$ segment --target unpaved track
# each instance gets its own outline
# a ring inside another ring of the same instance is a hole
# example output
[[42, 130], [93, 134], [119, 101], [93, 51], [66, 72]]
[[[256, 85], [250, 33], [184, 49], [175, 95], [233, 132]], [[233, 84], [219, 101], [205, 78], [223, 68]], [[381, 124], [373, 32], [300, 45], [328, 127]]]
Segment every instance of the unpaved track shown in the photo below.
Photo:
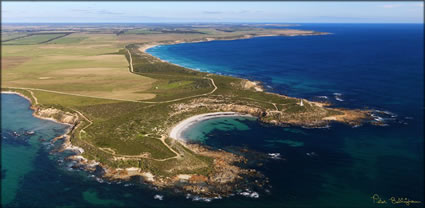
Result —
[[111, 149], [113, 152], [103, 149], [105, 148], [100, 148], [82, 139], [81, 132], [82, 132], [87, 128], [93, 124], [94, 123], [90, 120], [83, 114], [80, 111], [70, 108], [74, 111], [87, 121], [89, 124], [82, 128], [79, 132], [79, 134], [80, 140], [89, 145], [98, 149], [103, 152], [107, 153], [113, 156], [119, 157], [132, 158], [140, 158], [151, 159], [157, 161], [164, 161], [181, 157], [181, 155], [175, 151], [165, 142], [165, 138], [163, 137], [160, 139], [165, 146], [171, 151], [177, 155], [169, 158], [161, 159], [150, 158], [146, 153], [138, 155], [127, 155], [117, 154]]
[[131, 100], [112, 98], [107, 98], [103, 97], [91, 96], [79, 94], [63, 92], [58, 91], [48, 90], [36, 88], [13, 87], [6, 86], [5, 88], [17, 89], [28, 90], [34, 90], [46, 92], [61, 94], [74, 96], [85, 97], [100, 99], [108, 100], [112, 100], [129, 102], [133, 102], [151, 104], [155, 104], [168, 103], [182, 100], [187, 99], [204, 96], [209, 95], [213, 93], [218, 89], [214, 82], [215, 81], [211, 78], [206, 78], [209, 79], [214, 87], [215, 88], [211, 91], [207, 93], [180, 98], [171, 100], [163, 101], [143, 101]]
[[[80, 95], [82, 94], [69, 93], [57, 91], [42, 89], [34, 88], [12, 87], [6, 87], [13, 89], [19, 89], [29, 91], [33, 98], [35, 102], [35, 104], [39, 104], [37, 99], [33, 92], [35, 90], [46, 92], [61, 94], [75, 96], [86, 97], [100, 99], [105, 99], [121, 101], [142, 103], [153, 104], [168, 103], [182, 100], [192, 98], [204, 96], [209, 95], [215, 92], [218, 88], [212, 78], [205, 78], [210, 80], [212, 85], [214, 88], [213, 90], [207, 93], [175, 99], [166, 101], [157, 101], [159, 102], [151, 101], [140, 101], [120, 99], [116, 99], [106, 98], [94, 96]], [[81, 117], [89, 123], [79, 131], [79, 136], [82, 141], [88, 145], [98, 149], [101, 151], [111, 155], [119, 157], [132, 158], [143, 158], [150, 159], [158, 161], [164, 161], [172, 159], [176, 159], [181, 158], [181, 154], [176, 151], [169, 146], [165, 141], [166, 137], [162, 136], [160, 139], [163, 144], [172, 152], [177, 155], [172, 157], [163, 159], [156, 159], [148, 157], [146, 154], [136, 155], [126, 155], [116, 154], [102, 148], [97, 147], [94, 145], [82, 139], [81, 133], [87, 128], [93, 124], [93, 122], [87, 118], [84, 114], [77, 110], [70, 108], [74, 111]], [[129, 61], [130, 67], [129, 69], [131, 73], [134, 73], [132, 58], [130, 51], [127, 49], [129, 56]]]
[[79, 94], [63, 92], [59, 91], [50, 90], [35, 88], [16, 87], [11, 87], [7, 86], [5, 88], [17, 89], [28, 90], [33, 90], [47, 92], [61, 94], [74, 96], [85, 97], [100, 99], [109, 100], [125, 101], [128, 102], [141, 102], [143, 101], [138, 101], [122, 99], [111, 98], [107, 98], [94, 96], [83, 95]]
[[[46, 92], [61, 94], [75, 96], [86, 97], [100, 99], [113, 100], [130, 102], [134, 102], [150, 104], [155, 104], [168, 103], [182, 100], [187, 99], [204, 96], [209, 95], [215, 92], [218, 88], [212, 78], [204, 78], [210, 80], [212, 85], [214, 88], [213, 90], [207, 93], [180, 98], [164, 101], [147, 101], [129, 100], [125, 99], [109, 98], [94, 96], [85, 95], [72, 93], [50, 90], [35, 88], [15, 87], [11, 87], [7, 86], [6, 88], [16, 89], [31, 90], [36, 90]], [[127, 51], [129, 55], [129, 61], [130, 66], [129, 71], [135, 75], [133, 66], [132, 57], [130, 52], [127, 48]], [[31, 91], [30, 91], [35, 99], [37, 105], [38, 103], [35, 97]]]
[[[34, 88], [12, 87], [6, 87], [13, 89], [20, 89], [29, 91], [34, 99], [35, 104], [39, 104], [37, 99], [33, 92], [35, 90], [46, 92], [61, 94], [75, 96], [86, 97], [100, 99], [115, 100], [119, 101], [134, 102], [152, 104], [168, 103], [197, 97], [206, 96], [214, 93], [218, 88], [212, 78], [204, 78], [210, 80], [212, 85], [214, 88], [213, 90], [207, 93], [180, 98], [166, 101], [157, 101], [159, 102], [151, 101], [141, 101], [121, 99], [115, 99], [84, 95], [50, 90]], [[177, 155], [172, 157], [163, 159], [156, 159], [148, 157], [146, 154], [136, 155], [127, 155], [115, 154], [115, 152], [108, 151], [103, 148], [100, 148], [82, 139], [81, 132], [85, 132], [84, 130], [93, 124], [93, 122], [87, 118], [84, 114], [77, 110], [70, 108], [74, 111], [81, 117], [89, 123], [79, 131], [79, 136], [81, 140], [85, 143], [100, 150], [101, 151], [116, 157], [135, 158], [143, 158], [150, 159], [158, 161], [164, 161], [172, 159], [177, 159], [181, 157], [181, 154], [176, 151], [168, 145], [165, 141], [166, 137], [162, 136], [160, 139], [165, 146], [172, 152]], [[130, 63], [129, 72], [134, 73], [133, 63], [132, 60], [132, 56], [129, 50], [127, 49], [129, 56], [129, 65]], [[277, 110], [277, 106], [273, 103], [273, 104]]]
[[[193, 98], [203, 96], [209, 95], [213, 93], [218, 89], [216, 85], [215, 84], [214, 80], [211, 78], [205, 78], [210, 80], [214, 88], [213, 90], [207, 93], [202, 94], [198, 95], [190, 96], [176, 99], [165, 101], [156, 102], [148, 101], [140, 101], [138, 102], [151, 103], [166, 103], [178, 101], [185, 99]], [[132, 61], [132, 56], [129, 50], [127, 49], [126, 49], [129, 55], [130, 72], [134, 73], [135, 75]]]
[[[160, 139], [163, 144], [172, 152], [177, 155], [169, 158], [159, 159], [157, 159], [149, 157], [148, 154], [144, 153], [139, 155], [128, 155], [116, 154], [111, 148], [109, 151], [104, 148], [101, 148], [94, 145], [82, 139], [82, 137], [81, 133], [86, 131], [84, 130], [93, 124], [93, 122], [89, 119], [84, 115], [84, 114], [77, 110], [73, 108], [69, 108], [75, 112], [82, 118], [88, 122], [88, 124], [82, 128], [79, 132], [79, 137], [81, 141], [90, 146], [100, 150], [101, 151], [116, 157], [135, 158], [142, 158], [149, 159], [157, 161], [164, 161], [172, 159], [177, 159], [181, 157], [181, 154], [177, 152], [168, 145], [165, 141], [165, 137], [163, 135]], [[37, 98], [31, 90], [33, 88], [17, 88], [19, 89], [23, 89], [29, 92], [34, 100], [36, 106], [39, 104]], [[35, 89], [38, 90], [40, 89]]]
[[132, 58], [130, 51], [127, 49], [128, 55], [129, 53], [129, 58], [130, 72], [133, 73], [134, 73], [133, 65]]

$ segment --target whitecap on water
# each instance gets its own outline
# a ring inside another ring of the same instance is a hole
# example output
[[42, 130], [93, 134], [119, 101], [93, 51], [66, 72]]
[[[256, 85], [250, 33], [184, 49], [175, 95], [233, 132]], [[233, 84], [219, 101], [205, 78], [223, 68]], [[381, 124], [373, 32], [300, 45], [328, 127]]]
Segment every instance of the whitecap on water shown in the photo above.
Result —
[[163, 200], [163, 195], [156, 194], [156, 196], [155, 194], [153, 198], [159, 200]]
[[186, 199], [192, 199], [192, 201], [199, 201], [206, 202], [210, 202], [214, 199], [221, 199], [221, 197], [218, 197], [210, 198], [198, 196], [194, 196], [190, 194], [187, 194], [186, 197]]
[[343, 93], [333, 93], [335, 100], [340, 101], [340, 102], [345, 101], [341, 98], [342, 94]]
[[259, 198], [259, 194], [256, 192], [252, 192], [250, 195], [251, 198]]
[[213, 199], [222, 199], [222, 197], [220, 196], [215, 196], [217, 197], [213, 197]]
[[249, 189], [245, 189], [245, 191], [239, 193], [239, 195], [251, 198], [259, 198], [259, 194], [258, 193], [254, 191], [250, 191]]
[[269, 157], [272, 159], [282, 159], [281, 156], [281, 154], [279, 153], [268, 153]]
[[[390, 121], [396, 121], [398, 116], [397, 114], [388, 111], [378, 110], [373, 110], [373, 114], [372, 112], [370, 115], [373, 119], [374, 120], [378, 122], [382, 123]], [[379, 124], [382, 126], [386, 126], [388, 124]]]
[[100, 183], [104, 183], [104, 180], [100, 178], [96, 178], [96, 181]]
[[336, 96], [335, 98], [336, 100], [341, 102], [344, 101], [344, 100]]
[[310, 153], [306, 153], [306, 155], [311, 157], [318, 156], [315, 152], [308, 152]]
[[374, 120], [382, 122], [380, 121], [384, 121], [385, 120], [381, 117], [377, 116], [373, 116], [374, 118]]
[[202, 197], [198, 196], [194, 196], [192, 199], [192, 201], [201, 201], [206, 202], [210, 202], [213, 200], [210, 198]]

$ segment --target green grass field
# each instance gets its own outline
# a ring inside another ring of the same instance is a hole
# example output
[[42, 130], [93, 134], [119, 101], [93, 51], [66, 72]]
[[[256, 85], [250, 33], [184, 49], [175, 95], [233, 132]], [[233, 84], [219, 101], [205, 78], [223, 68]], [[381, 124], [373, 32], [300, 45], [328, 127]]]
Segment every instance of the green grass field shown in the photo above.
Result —
[[[83, 148], [85, 157], [93, 159], [111, 167], [139, 167], [156, 175], [169, 176], [184, 173], [195, 173], [207, 175], [213, 171], [212, 158], [196, 154], [181, 144], [167, 137], [170, 127], [184, 119], [197, 114], [220, 111], [220, 108], [208, 107], [217, 104], [224, 105], [236, 105], [248, 108], [260, 109], [265, 112], [278, 111], [282, 114], [265, 114], [262, 120], [267, 121], [276, 120], [280, 122], [299, 121], [305, 122], [319, 120], [326, 116], [340, 114], [340, 111], [330, 110], [306, 103], [303, 107], [298, 105], [299, 99], [243, 88], [243, 79], [200, 72], [163, 62], [139, 50], [139, 46], [147, 42], [172, 42], [178, 40], [198, 40], [206, 37], [223, 38], [232, 38], [254, 33], [267, 34], [267, 30], [236, 30], [232, 32], [219, 31], [211, 28], [197, 28], [203, 33], [173, 34], [148, 34], [142, 33], [147, 30], [142, 28], [118, 35], [114, 33], [75, 33], [50, 41], [60, 34], [34, 35], [2, 43], [2, 89], [19, 91], [29, 97], [33, 92], [41, 107], [52, 107], [73, 113], [80, 112], [89, 120], [80, 118], [80, 124], [71, 136], [72, 144]], [[135, 73], [130, 72], [128, 49], [131, 54]], [[207, 100], [202, 107], [189, 107], [198, 103], [201, 98]], [[187, 112], [175, 110], [178, 105], [189, 106]], [[270, 30], [269, 34], [278, 34], [278, 31]], [[132, 33], [141, 34], [145, 34], [135, 37]], [[15, 88], [32, 88], [28, 90]], [[217, 87], [215, 90], [212, 79]], [[180, 155], [177, 159], [175, 152]]]
[[60, 38], [49, 42], [51, 44], [77, 44], [84, 40], [88, 38], [89, 37], [62, 37], [64, 38]]

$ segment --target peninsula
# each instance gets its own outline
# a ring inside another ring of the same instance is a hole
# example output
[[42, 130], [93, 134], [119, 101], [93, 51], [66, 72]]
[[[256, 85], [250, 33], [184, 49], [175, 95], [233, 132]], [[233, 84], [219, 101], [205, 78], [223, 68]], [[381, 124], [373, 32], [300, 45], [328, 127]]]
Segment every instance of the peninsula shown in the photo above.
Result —
[[249, 177], [258, 178], [255, 185], [261, 186], [268, 182], [257, 170], [240, 168], [237, 164], [247, 161], [241, 156], [221, 150], [213, 150], [200, 145], [187, 143], [179, 137], [180, 131], [192, 122], [213, 116], [242, 115], [257, 117], [260, 122], [276, 125], [291, 125], [319, 127], [335, 121], [356, 125], [369, 117], [368, 111], [333, 108], [327, 104], [300, 99], [265, 91], [258, 81], [207, 73], [178, 66], [158, 59], [145, 52], [147, 48], [157, 45], [220, 40], [228, 40], [269, 36], [331, 35], [327, 33], [289, 29], [271, 29], [261, 24], [245, 25], [227, 24], [192, 25], [188, 24], [165, 24], [151, 25], [133, 24], [84, 26], [78, 25], [18, 25], [8, 24], [2, 26], [2, 92], [18, 93], [30, 99], [36, 116], [51, 119], [70, 125], [69, 133], [53, 140], [64, 139], [63, 149], [69, 149], [78, 153], [68, 158], [78, 161], [78, 166], [92, 172], [99, 166], [104, 170], [104, 178], [111, 180], [124, 180], [134, 177], [142, 177], [144, 182], [159, 188], [175, 188], [185, 192], [203, 196], [216, 197], [230, 194], [234, 189], [246, 186], [244, 178]]

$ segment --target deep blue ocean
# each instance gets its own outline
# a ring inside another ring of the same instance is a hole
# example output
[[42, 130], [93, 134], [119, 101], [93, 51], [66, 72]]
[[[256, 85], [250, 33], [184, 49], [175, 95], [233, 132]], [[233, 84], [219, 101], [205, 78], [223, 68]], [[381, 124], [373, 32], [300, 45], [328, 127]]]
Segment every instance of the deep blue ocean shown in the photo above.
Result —
[[[342, 124], [332, 123], [329, 128], [309, 129], [298, 127], [278, 127], [261, 124], [254, 119], [235, 117], [220, 118], [202, 121], [183, 133], [189, 141], [205, 144], [213, 148], [221, 148], [247, 157], [249, 161], [247, 166], [258, 170], [270, 179], [269, 186], [256, 190], [260, 197], [256, 199], [239, 195], [210, 202], [193, 201], [181, 195], [156, 191], [142, 185], [136, 185], [130, 182], [118, 184], [101, 183], [89, 175], [77, 170], [70, 170], [67, 161], [61, 162], [61, 155], [49, 154], [51, 147], [40, 142], [40, 137], [50, 139], [64, 131], [64, 127], [54, 123], [33, 118], [30, 123], [31, 112], [28, 101], [15, 95], [2, 95], [2, 205], [21, 207], [91, 207], [95, 206], [128, 207], [408, 207], [405, 205], [392, 205], [389, 197], [401, 197], [422, 202], [409, 207], [424, 207], [424, 41], [424, 24], [304, 24], [291, 28], [312, 30], [333, 33], [329, 35], [290, 37], [263, 37], [250, 39], [226, 41], [216, 41], [159, 46], [149, 49], [149, 53], [162, 59], [189, 68], [261, 81], [268, 91], [314, 100], [325, 100], [339, 107], [377, 110], [376, 119], [383, 119], [387, 126], [375, 126], [368, 124], [355, 128]], [[36, 135], [18, 141], [11, 138], [10, 132], [34, 128], [42, 124], [47, 130], [37, 130]], [[372, 198], [376, 193], [389, 204], [374, 204]], [[165, 195], [163, 201], [152, 199], [155, 194]]]

